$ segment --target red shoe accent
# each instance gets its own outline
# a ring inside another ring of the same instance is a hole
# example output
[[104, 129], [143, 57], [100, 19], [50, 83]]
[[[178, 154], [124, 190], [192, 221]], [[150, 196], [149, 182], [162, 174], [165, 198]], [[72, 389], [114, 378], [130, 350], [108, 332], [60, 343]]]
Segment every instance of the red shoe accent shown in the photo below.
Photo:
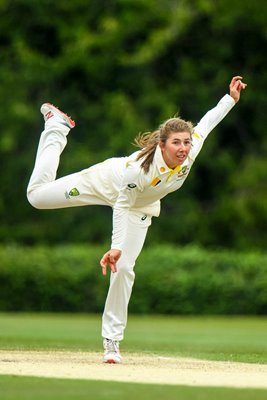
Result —
[[106, 362], [106, 363], [111, 364], [116, 364], [116, 361], [112, 359], [108, 359]]
[[[66, 118], [68, 119], [68, 121], [72, 127], [75, 127], [75, 121], [70, 118], [72, 117], [69, 117], [66, 113], [62, 112], [59, 108], [55, 106], [51, 103], [46, 103], [48, 104], [54, 108], [61, 114]], [[52, 117], [53, 115], [53, 114], [50, 110], [51, 115], [48, 116], [48, 119]], [[49, 114], [49, 113], [50, 112], [46, 113]]]
[[47, 113], [45, 116], [47, 120], [55, 115], [50, 111], [48, 112]]
[[[41, 107], [40, 111], [44, 116], [45, 121], [49, 120], [52, 117], [57, 116], [63, 119], [69, 127], [70, 128], [76, 127], [75, 126], [75, 121], [71, 119], [68, 115], [63, 112], [58, 108], [51, 103], [44, 103]], [[45, 113], [46, 110], [44, 109], [48, 109], [49, 110]]]

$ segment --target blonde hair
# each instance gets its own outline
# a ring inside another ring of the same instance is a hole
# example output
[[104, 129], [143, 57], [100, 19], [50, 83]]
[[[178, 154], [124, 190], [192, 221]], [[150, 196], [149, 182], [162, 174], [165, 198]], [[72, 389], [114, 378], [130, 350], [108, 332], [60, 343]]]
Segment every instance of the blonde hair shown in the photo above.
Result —
[[167, 120], [160, 125], [158, 129], [153, 132], [148, 132], [139, 134], [134, 140], [134, 145], [142, 149], [141, 150], [137, 157], [137, 160], [143, 159], [141, 166], [146, 174], [148, 172], [151, 164], [153, 160], [157, 145], [161, 142], [165, 143], [169, 137], [171, 133], [182, 132], [188, 132], [192, 137], [193, 129], [193, 125], [191, 122], [183, 120], [179, 117], [175, 117]]

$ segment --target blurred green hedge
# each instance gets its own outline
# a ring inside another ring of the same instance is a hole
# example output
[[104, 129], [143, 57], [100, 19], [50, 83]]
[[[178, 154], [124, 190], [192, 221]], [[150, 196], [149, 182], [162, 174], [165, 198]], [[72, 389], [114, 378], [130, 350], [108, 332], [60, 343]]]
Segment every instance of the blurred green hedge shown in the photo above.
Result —
[[[129, 308], [132, 313], [188, 314], [251, 314], [267, 314], [267, 253], [237, 253], [225, 251], [209, 252], [197, 247], [188, 246], [183, 248], [163, 245], [144, 249], [135, 267], [136, 280]], [[6, 311], [95, 312], [102, 312], [110, 279], [102, 277], [99, 265], [99, 259], [106, 248], [89, 246], [27, 247], [10, 246], [0, 248], [1, 263], [0, 268], [0, 311]]]

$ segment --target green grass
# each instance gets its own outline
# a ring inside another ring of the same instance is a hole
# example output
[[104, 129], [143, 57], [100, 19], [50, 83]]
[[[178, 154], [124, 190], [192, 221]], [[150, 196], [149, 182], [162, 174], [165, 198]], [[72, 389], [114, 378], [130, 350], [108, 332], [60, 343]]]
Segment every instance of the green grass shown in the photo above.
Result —
[[86, 400], [90, 399], [95, 400], [151, 400], [160, 400], [164, 399], [169, 400], [226, 400], [266, 400], [266, 390], [219, 388], [194, 387], [163, 385], [155, 385], [91, 381], [55, 379], [24, 377], [0, 376], [0, 388], [1, 400], [73, 400], [77, 399], [82, 400]]
[[[182, 356], [216, 360], [224, 360], [263, 363], [267, 363], [267, 318], [246, 317], [196, 317], [130, 316], [125, 339], [122, 345], [122, 351], [171, 356]], [[258, 389], [215, 388], [144, 384], [39, 378], [16, 376], [0, 376], [0, 400], [48, 400], [90, 399], [99, 400], [110, 399], [145, 400], [149, 399], [208, 400], [225, 400], [265, 400], [267, 391]], [[57, 350], [80, 351], [102, 351], [101, 328], [101, 315], [55, 314], [12, 314], [0, 313], [0, 349], [19, 350]]]
[[[164, 355], [193, 357], [214, 360], [224, 360], [261, 363], [267, 363], [267, 317], [245, 317], [196, 317], [130, 316], [125, 338], [122, 344], [122, 351]], [[102, 351], [101, 328], [101, 315], [57, 314], [10, 314], [0, 313], [0, 349], [27, 349], [36, 350], [47, 349], [80, 351]]]
[[212, 360], [263, 363], [267, 363], [267, 318], [243, 317], [154, 317], [131, 317], [129, 323], [129, 331], [127, 337], [127, 350], [134, 351], [135, 348], [142, 348], [142, 351], [155, 352], [160, 354], [208, 359]]

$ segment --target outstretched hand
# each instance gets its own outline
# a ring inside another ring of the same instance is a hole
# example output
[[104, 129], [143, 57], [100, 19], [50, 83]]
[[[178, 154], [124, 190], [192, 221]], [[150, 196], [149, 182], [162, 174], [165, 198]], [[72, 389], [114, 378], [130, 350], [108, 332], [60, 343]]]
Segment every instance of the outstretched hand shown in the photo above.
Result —
[[233, 98], [236, 103], [239, 101], [240, 97], [241, 90], [244, 90], [247, 86], [247, 84], [243, 83], [242, 80], [243, 78], [240, 76], [237, 76], [233, 77], [230, 83], [229, 88], [230, 92], [230, 96]]
[[121, 251], [116, 249], [112, 249], [110, 250], [104, 254], [100, 262], [100, 264], [102, 268], [102, 274], [105, 276], [107, 273], [107, 267], [110, 266], [112, 273], [117, 272], [117, 269], [116, 264], [119, 259], [121, 255]]

